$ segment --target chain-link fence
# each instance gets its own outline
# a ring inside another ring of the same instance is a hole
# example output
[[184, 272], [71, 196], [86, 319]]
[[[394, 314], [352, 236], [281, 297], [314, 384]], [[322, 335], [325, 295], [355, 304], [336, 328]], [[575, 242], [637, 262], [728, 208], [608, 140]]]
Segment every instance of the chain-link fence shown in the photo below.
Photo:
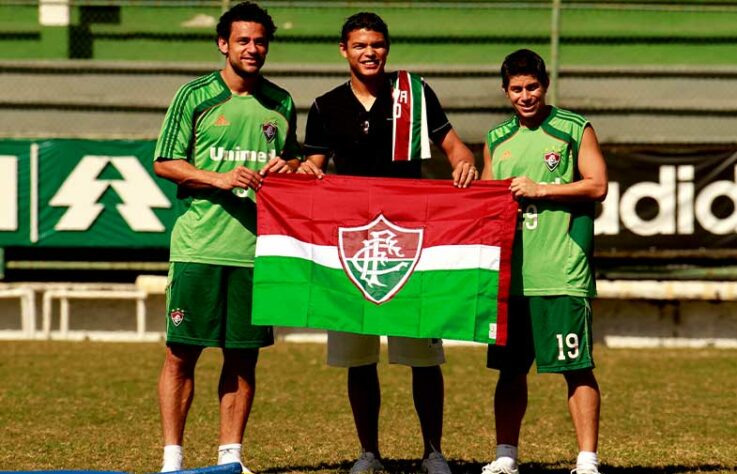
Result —
[[[672, 236], [674, 251], [656, 258], [686, 255], [706, 259], [707, 272], [721, 265], [733, 278], [737, 270], [726, 265], [717, 251], [721, 246], [736, 261], [732, 243], [737, 202], [731, 162], [723, 166], [721, 156], [732, 156], [737, 149], [737, 9], [736, 0], [678, 1], [562, 2], [556, 29], [551, 3], [539, 1], [519, 3], [489, 1], [419, 2], [402, 0], [375, 2], [341, 1], [263, 1], [279, 27], [265, 67], [266, 75], [292, 93], [299, 111], [298, 136], [302, 139], [306, 113], [313, 99], [348, 78], [348, 69], [337, 48], [339, 28], [347, 16], [361, 10], [377, 11], [388, 23], [393, 37], [388, 69], [408, 68], [421, 73], [434, 88], [460, 137], [479, 155], [486, 131], [511, 113], [501, 90], [498, 68], [505, 55], [522, 46], [536, 50], [547, 60], [558, 57], [557, 104], [586, 115], [595, 127], [608, 159], [630, 162], [643, 168], [634, 174], [658, 193], [634, 200], [636, 209], [627, 209], [616, 194], [642, 189], [636, 180], [613, 182], [598, 225], [617, 236], [628, 235], [637, 243], [627, 252], [634, 260], [623, 261], [620, 239], [598, 254], [600, 263], [611, 257], [610, 266], [648, 264], [635, 250], [651, 255], [650, 241], [643, 243], [640, 229], [662, 224], [652, 241], [654, 249], [663, 243], [662, 235]], [[0, 7], [0, 138], [155, 138], [169, 103], [179, 85], [222, 66], [222, 59], [214, 43], [214, 26], [229, 1], [139, 0], [5, 0]], [[709, 249], [678, 246], [681, 234], [699, 237], [702, 231], [716, 243]], [[28, 247], [29, 255], [9, 254], [9, 260], [46, 258], [37, 247]], [[429, 171], [428, 176], [447, 177], [444, 160], [431, 160], [436, 168]], [[696, 213], [709, 221], [689, 231], [687, 218]], [[687, 189], [698, 181], [691, 201], [669, 189]], [[551, 48], [551, 32], [558, 31], [558, 55]], [[617, 180], [631, 179], [625, 164]], [[7, 169], [16, 169], [16, 160], [6, 157]], [[678, 206], [678, 227], [671, 226]], [[701, 164], [708, 155], [713, 169]]]
[[[14, 0], [0, 5], [0, 136], [155, 137], [166, 106], [179, 84], [220, 66], [222, 59], [214, 44], [214, 24], [229, 1], [135, 0]], [[669, 142], [734, 143], [737, 124], [737, 33], [737, 2], [724, 0], [704, 2], [561, 2], [559, 29], [560, 79], [554, 84], [558, 104], [585, 113], [597, 124], [603, 143], [656, 143]], [[499, 85], [498, 66], [506, 53], [527, 46], [550, 60], [552, 6], [547, 2], [435, 2], [263, 1], [279, 27], [264, 70], [293, 94], [301, 112], [307, 110], [313, 98], [346, 78], [347, 69], [337, 47], [339, 28], [346, 17], [359, 10], [373, 10], [383, 15], [390, 27], [392, 42], [389, 69], [407, 67], [422, 72], [437, 92], [464, 140], [480, 144], [487, 127], [509, 113]]]

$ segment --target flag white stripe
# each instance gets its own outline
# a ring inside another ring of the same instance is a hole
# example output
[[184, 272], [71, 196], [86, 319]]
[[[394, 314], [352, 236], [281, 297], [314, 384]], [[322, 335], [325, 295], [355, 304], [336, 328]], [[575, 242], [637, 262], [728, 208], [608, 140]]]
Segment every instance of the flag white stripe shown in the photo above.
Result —
[[[473, 245], [444, 245], [424, 248], [415, 271], [450, 270], [481, 269], [499, 271], [500, 251], [499, 247], [477, 244]], [[311, 244], [285, 235], [264, 235], [257, 238], [256, 257], [274, 256], [298, 258], [313, 261], [322, 266], [335, 269], [342, 269], [337, 247]]]
[[422, 81], [421, 98], [422, 109], [421, 124], [421, 159], [427, 159], [431, 158], [431, 153], [430, 149], [427, 112], [424, 85], [424, 81]]

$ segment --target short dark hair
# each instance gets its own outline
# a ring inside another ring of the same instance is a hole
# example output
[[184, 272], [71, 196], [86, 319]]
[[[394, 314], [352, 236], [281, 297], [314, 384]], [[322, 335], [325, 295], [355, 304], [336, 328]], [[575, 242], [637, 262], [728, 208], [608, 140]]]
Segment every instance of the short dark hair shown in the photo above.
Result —
[[390, 43], [390, 38], [387, 24], [376, 14], [372, 12], [359, 12], [347, 18], [342, 27], [341, 34], [341, 43], [347, 43], [349, 34], [353, 31], [363, 29], [377, 32], [383, 34], [383, 35], [388, 47]]
[[528, 49], [520, 49], [506, 56], [501, 67], [502, 86], [504, 90], [508, 89], [510, 78], [514, 76], [525, 75], [529, 75], [535, 77], [546, 90], [549, 85], [549, 79], [544, 60], [536, 53]]
[[230, 37], [232, 23], [238, 21], [254, 22], [262, 25], [266, 31], [267, 40], [272, 41], [277, 28], [267, 10], [252, 2], [246, 1], [237, 4], [223, 14], [220, 18], [216, 28], [217, 38], [222, 38], [226, 40]]

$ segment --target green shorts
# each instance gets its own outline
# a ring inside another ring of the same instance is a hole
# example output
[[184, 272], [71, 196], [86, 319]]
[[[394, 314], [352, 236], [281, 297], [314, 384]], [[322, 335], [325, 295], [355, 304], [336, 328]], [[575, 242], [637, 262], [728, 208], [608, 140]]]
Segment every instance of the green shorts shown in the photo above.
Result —
[[167, 343], [177, 343], [209, 347], [221, 347], [231, 349], [248, 349], [264, 347], [273, 344], [273, 331], [271, 326], [256, 326], [251, 324], [251, 315], [253, 272], [252, 268], [180, 262], [171, 262], [169, 272], [169, 280], [167, 288]]
[[562, 296], [544, 296], [514, 297], [510, 299], [509, 312], [509, 328], [507, 346], [489, 346], [487, 354], [487, 367], [513, 373], [528, 373], [534, 360], [537, 365], [537, 371], [541, 373], [551, 372], [555, 373], [594, 368], [592, 350], [592, 317], [590, 301], [588, 297]]

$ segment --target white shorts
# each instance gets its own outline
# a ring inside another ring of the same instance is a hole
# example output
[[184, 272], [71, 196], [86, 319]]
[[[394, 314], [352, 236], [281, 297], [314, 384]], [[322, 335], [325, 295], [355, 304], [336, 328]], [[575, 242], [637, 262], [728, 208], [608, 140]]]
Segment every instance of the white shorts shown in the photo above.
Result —
[[[356, 367], [378, 363], [380, 348], [380, 336], [328, 331], [328, 352], [327, 361], [328, 365], [339, 367]], [[389, 336], [388, 341], [389, 363], [398, 364], [414, 367], [429, 367], [443, 364], [445, 360], [442, 339], [436, 339], [397, 337]]]

